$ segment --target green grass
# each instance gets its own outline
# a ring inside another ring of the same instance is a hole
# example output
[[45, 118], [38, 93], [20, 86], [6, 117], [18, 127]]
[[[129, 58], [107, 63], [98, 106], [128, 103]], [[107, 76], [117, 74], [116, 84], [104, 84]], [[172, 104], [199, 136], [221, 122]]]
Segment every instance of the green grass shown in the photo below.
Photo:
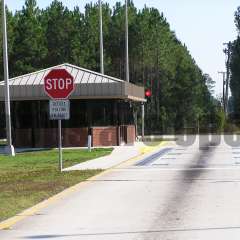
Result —
[[[4, 220], [20, 212], [25, 209], [30, 207], [71, 186], [87, 179], [88, 178], [101, 172], [101, 170], [91, 170], [68, 172], [60, 173], [58, 169], [58, 154], [57, 150], [51, 150], [47, 151], [29, 152], [16, 154], [16, 157], [12, 157], [0, 155], [0, 221]], [[106, 155], [111, 153], [112, 149], [94, 149], [91, 153], [86, 150], [63, 150], [64, 167], [66, 167], [92, 159]]]

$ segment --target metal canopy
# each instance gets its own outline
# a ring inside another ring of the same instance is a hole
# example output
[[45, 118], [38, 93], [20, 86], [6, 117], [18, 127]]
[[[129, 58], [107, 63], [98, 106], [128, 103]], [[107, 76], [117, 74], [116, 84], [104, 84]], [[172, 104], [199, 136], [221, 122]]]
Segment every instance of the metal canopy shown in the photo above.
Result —
[[[44, 89], [44, 78], [52, 69], [56, 68], [60, 68], [65, 69], [74, 77], [75, 85], [75, 90], [69, 99], [121, 99], [137, 101], [141, 102], [145, 102], [144, 88], [135, 85], [116, 78], [105, 75], [85, 69], [67, 63], [60, 65], [14, 78], [9, 80], [11, 101], [36, 100], [46, 100], [50, 98], [45, 94]], [[4, 101], [4, 81], [0, 81], [0, 101]]]

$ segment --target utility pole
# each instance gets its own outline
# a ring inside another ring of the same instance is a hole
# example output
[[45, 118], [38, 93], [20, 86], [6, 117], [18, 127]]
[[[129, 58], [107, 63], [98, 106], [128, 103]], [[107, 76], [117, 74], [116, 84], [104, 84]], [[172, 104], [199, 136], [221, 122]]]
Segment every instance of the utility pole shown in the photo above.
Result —
[[5, 0], [2, 0], [2, 21], [3, 41], [3, 54], [4, 70], [5, 90], [5, 111], [6, 125], [7, 141], [7, 145], [5, 149], [6, 154], [8, 154], [12, 156], [15, 156], [15, 153], [14, 148], [12, 144], [11, 123], [11, 119], [10, 102], [9, 81], [9, 77], [8, 60], [8, 52], [7, 33], [7, 26], [6, 15]]
[[104, 74], [104, 59], [103, 44], [103, 26], [102, 11], [102, 2], [103, 1], [99, 0], [99, 19], [100, 35], [100, 68], [101, 74]]
[[220, 71], [217, 73], [222, 74], [223, 80], [223, 91], [222, 89], [223, 93], [223, 98], [222, 96], [223, 101], [222, 99], [223, 103], [224, 113], [226, 113], [225, 98], [225, 86], [226, 80], [225, 82], [226, 76], [226, 72]]
[[228, 46], [224, 49], [224, 53], [225, 53], [227, 57], [226, 64], [226, 85], [225, 102], [225, 111], [227, 115], [228, 111], [228, 102], [229, 90], [230, 74], [230, 64], [231, 48], [231, 42], [227, 43], [222, 44]]
[[128, 0], [125, 0], [125, 46], [126, 54], [125, 52], [126, 62], [126, 81], [129, 82], [129, 48], [128, 44], [129, 46], [128, 39]]

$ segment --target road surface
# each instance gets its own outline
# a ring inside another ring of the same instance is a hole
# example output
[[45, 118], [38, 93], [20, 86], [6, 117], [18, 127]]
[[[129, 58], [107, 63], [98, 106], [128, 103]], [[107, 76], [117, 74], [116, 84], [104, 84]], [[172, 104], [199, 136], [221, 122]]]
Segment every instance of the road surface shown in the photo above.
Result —
[[200, 148], [197, 140], [193, 146], [179, 146], [173, 143], [165, 146], [156, 154], [152, 158], [148, 158], [129, 166], [123, 165], [89, 183], [78, 191], [40, 211], [39, 213], [16, 224], [12, 229], [0, 231], [0, 240], [27, 239], [39, 239], [70, 240], [74, 239], [83, 240], [164, 240], [201, 240], [224, 239], [239, 240], [240, 230], [240, 146], [230, 147], [223, 142], [219, 145], [215, 144], [202, 144]]

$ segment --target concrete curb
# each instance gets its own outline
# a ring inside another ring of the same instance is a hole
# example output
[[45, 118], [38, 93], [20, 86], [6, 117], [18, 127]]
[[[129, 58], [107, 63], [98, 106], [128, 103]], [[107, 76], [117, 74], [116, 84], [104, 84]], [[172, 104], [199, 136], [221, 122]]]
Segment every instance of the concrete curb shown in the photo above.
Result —
[[159, 148], [160, 147], [164, 146], [167, 142], [163, 142], [156, 146], [148, 148], [147, 146], [147, 151], [141, 151], [141, 154], [125, 161], [94, 176], [86, 180], [66, 189], [59, 193], [39, 203], [34, 206], [29, 208], [18, 214], [2, 222], [0, 222], [0, 230], [7, 230], [12, 228], [15, 224], [28, 217], [31, 216], [35, 215], [36, 213], [42, 209], [47, 207], [55, 202], [56, 202], [68, 196], [89, 184], [94, 181], [98, 178], [105, 175], [106, 174], [111, 172], [116, 168], [122, 165], [126, 165], [127, 164], [129, 165], [141, 159], [144, 155], [148, 153], [153, 152]]

